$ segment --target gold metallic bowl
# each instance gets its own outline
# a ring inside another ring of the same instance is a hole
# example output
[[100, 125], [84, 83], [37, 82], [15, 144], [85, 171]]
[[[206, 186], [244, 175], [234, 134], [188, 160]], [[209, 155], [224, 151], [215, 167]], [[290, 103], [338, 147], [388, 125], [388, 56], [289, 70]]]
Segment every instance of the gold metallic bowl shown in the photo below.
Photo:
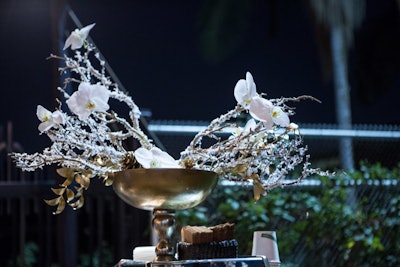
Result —
[[198, 205], [209, 195], [216, 185], [218, 180], [218, 174], [209, 171], [190, 169], [170, 169], [154, 168], [152, 169], [130, 169], [116, 173], [113, 184], [113, 189], [120, 198], [128, 204], [134, 207], [145, 210], [163, 209], [180, 210], [191, 208]]

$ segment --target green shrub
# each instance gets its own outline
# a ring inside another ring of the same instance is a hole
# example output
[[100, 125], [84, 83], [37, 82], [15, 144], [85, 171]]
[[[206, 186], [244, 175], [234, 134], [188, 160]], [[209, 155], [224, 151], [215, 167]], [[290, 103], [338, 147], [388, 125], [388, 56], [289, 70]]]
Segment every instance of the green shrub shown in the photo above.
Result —
[[321, 184], [317, 186], [294, 186], [281, 189], [275, 189], [255, 203], [252, 197], [252, 189], [240, 186], [218, 186], [210, 197], [200, 206], [178, 213], [177, 219], [180, 225], [213, 225], [225, 222], [235, 222], [235, 235], [239, 245], [239, 251], [241, 255], [251, 255], [253, 232], [259, 230], [275, 230], [277, 234], [279, 250], [282, 263], [303, 266], [371, 266], [375, 265], [396, 266], [400, 264], [400, 228], [400, 199], [398, 185], [400, 178], [400, 166], [392, 169], [385, 168], [378, 163], [374, 164], [361, 163], [359, 169], [350, 173], [341, 173], [334, 177], [317, 177]]

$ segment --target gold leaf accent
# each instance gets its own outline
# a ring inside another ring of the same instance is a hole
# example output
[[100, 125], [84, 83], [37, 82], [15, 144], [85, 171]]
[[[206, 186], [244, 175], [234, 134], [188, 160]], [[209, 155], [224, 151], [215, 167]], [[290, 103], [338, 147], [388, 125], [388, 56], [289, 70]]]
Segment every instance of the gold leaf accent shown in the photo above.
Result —
[[60, 168], [56, 169], [56, 172], [61, 176], [65, 178], [69, 178], [74, 176], [74, 170], [70, 168], [64, 167], [62, 168]]
[[83, 180], [81, 175], [80, 174], [76, 174], [75, 179], [76, 182], [80, 185], [84, 184], [83, 183]]
[[79, 198], [83, 193], [83, 187], [81, 187], [75, 186], [76, 194], [75, 193], [75, 198]]
[[255, 173], [253, 173], [250, 177], [249, 175], [249, 179], [258, 180], [259, 179], [259, 175]]
[[189, 169], [194, 167], [195, 165], [195, 160], [192, 158], [185, 158], [182, 164], [184, 167]]
[[87, 177], [89, 176], [78, 174], [76, 174], [75, 179], [75, 181], [79, 184], [84, 188], [87, 189], [89, 187], [90, 183], [90, 178]]
[[64, 188], [51, 188], [52, 191], [57, 195], [61, 196], [65, 191], [66, 187], [62, 187]]
[[84, 204], [84, 197], [82, 194], [76, 201], [70, 204], [71, 207], [75, 210], [81, 208]]
[[67, 188], [66, 187], [67, 202], [68, 203], [74, 199], [75, 195], [73, 191], [71, 189]]
[[233, 174], [237, 174], [241, 176], [245, 176], [246, 172], [247, 172], [248, 166], [245, 164], [239, 164], [237, 165], [236, 165], [232, 171]]
[[89, 179], [93, 177], [92, 171], [91, 170], [87, 170], [82, 172], [82, 177], [86, 178], [84, 179]]
[[112, 173], [106, 173], [103, 177], [103, 181], [106, 187], [107, 186], [111, 186], [113, 184], [114, 178], [114, 174]]
[[72, 176], [70, 176], [64, 179], [66, 180], [61, 184], [59, 185], [63, 187], [69, 186], [72, 182], [73, 182], [74, 178], [73, 174]]
[[113, 183], [113, 179], [107, 178], [105, 178], [104, 181], [105, 186], [111, 186]]
[[266, 192], [264, 188], [261, 183], [257, 180], [254, 180], [253, 185], [253, 189], [254, 199], [256, 203], [259, 200], [261, 196], [262, 195], [266, 194]]
[[44, 199], [44, 201], [47, 205], [52, 206], [54, 206], [58, 205], [59, 201], [61, 197], [60, 196], [53, 199], [48, 200]]
[[106, 157], [105, 155], [99, 155], [95, 156], [94, 160], [97, 165], [101, 166], [105, 166], [108, 161], [109, 161]]
[[59, 214], [63, 211], [66, 205], [66, 203], [64, 199], [65, 198], [60, 197], [60, 198], [57, 209], [55, 212], [53, 212], [54, 215]]
[[134, 168], [135, 164], [137, 163], [135, 157], [134, 158], [134, 153], [130, 151], [130, 152], [125, 153], [124, 157], [119, 162], [122, 169], [129, 169]]

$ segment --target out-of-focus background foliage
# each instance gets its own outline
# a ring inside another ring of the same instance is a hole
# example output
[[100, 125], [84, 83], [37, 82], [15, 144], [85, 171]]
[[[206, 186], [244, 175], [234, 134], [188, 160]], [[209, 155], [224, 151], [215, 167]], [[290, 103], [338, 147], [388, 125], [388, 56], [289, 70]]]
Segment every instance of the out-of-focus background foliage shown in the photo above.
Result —
[[281, 262], [283, 266], [396, 266], [400, 263], [397, 255], [400, 253], [399, 230], [400, 224], [400, 202], [398, 185], [400, 172], [400, 166], [389, 169], [378, 164], [361, 163], [360, 168], [352, 172], [339, 174], [335, 177], [319, 179], [320, 184], [287, 188], [271, 192], [267, 198], [262, 198], [256, 204], [252, 199], [252, 190], [237, 186], [219, 187], [204, 204], [193, 209], [180, 212], [178, 217], [181, 224], [200, 225], [211, 225], [227, 222], [235, 223], [235, 236], [238, 240], [240, 255], [251, 255], [253, 231], [276, 230]]

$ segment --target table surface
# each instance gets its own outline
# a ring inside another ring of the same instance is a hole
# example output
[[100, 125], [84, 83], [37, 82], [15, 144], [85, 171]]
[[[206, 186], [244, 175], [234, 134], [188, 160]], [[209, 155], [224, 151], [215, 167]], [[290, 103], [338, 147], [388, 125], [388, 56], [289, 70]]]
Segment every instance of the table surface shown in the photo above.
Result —
[[155, 262], [138, 261], [126, 259], [122, 259], [113, 267], [127, 267], [131, 266], [140, 267], [161, 267], [165, 266], [174, 267], [224, 267], [228, 266], [233, 267], [242, 267], [244, 263], [249, 267], [270, 267], [267, 258], [262, 256], [253, 256], [249, 257], [227, 258], [208, 259], [194, 260]]

